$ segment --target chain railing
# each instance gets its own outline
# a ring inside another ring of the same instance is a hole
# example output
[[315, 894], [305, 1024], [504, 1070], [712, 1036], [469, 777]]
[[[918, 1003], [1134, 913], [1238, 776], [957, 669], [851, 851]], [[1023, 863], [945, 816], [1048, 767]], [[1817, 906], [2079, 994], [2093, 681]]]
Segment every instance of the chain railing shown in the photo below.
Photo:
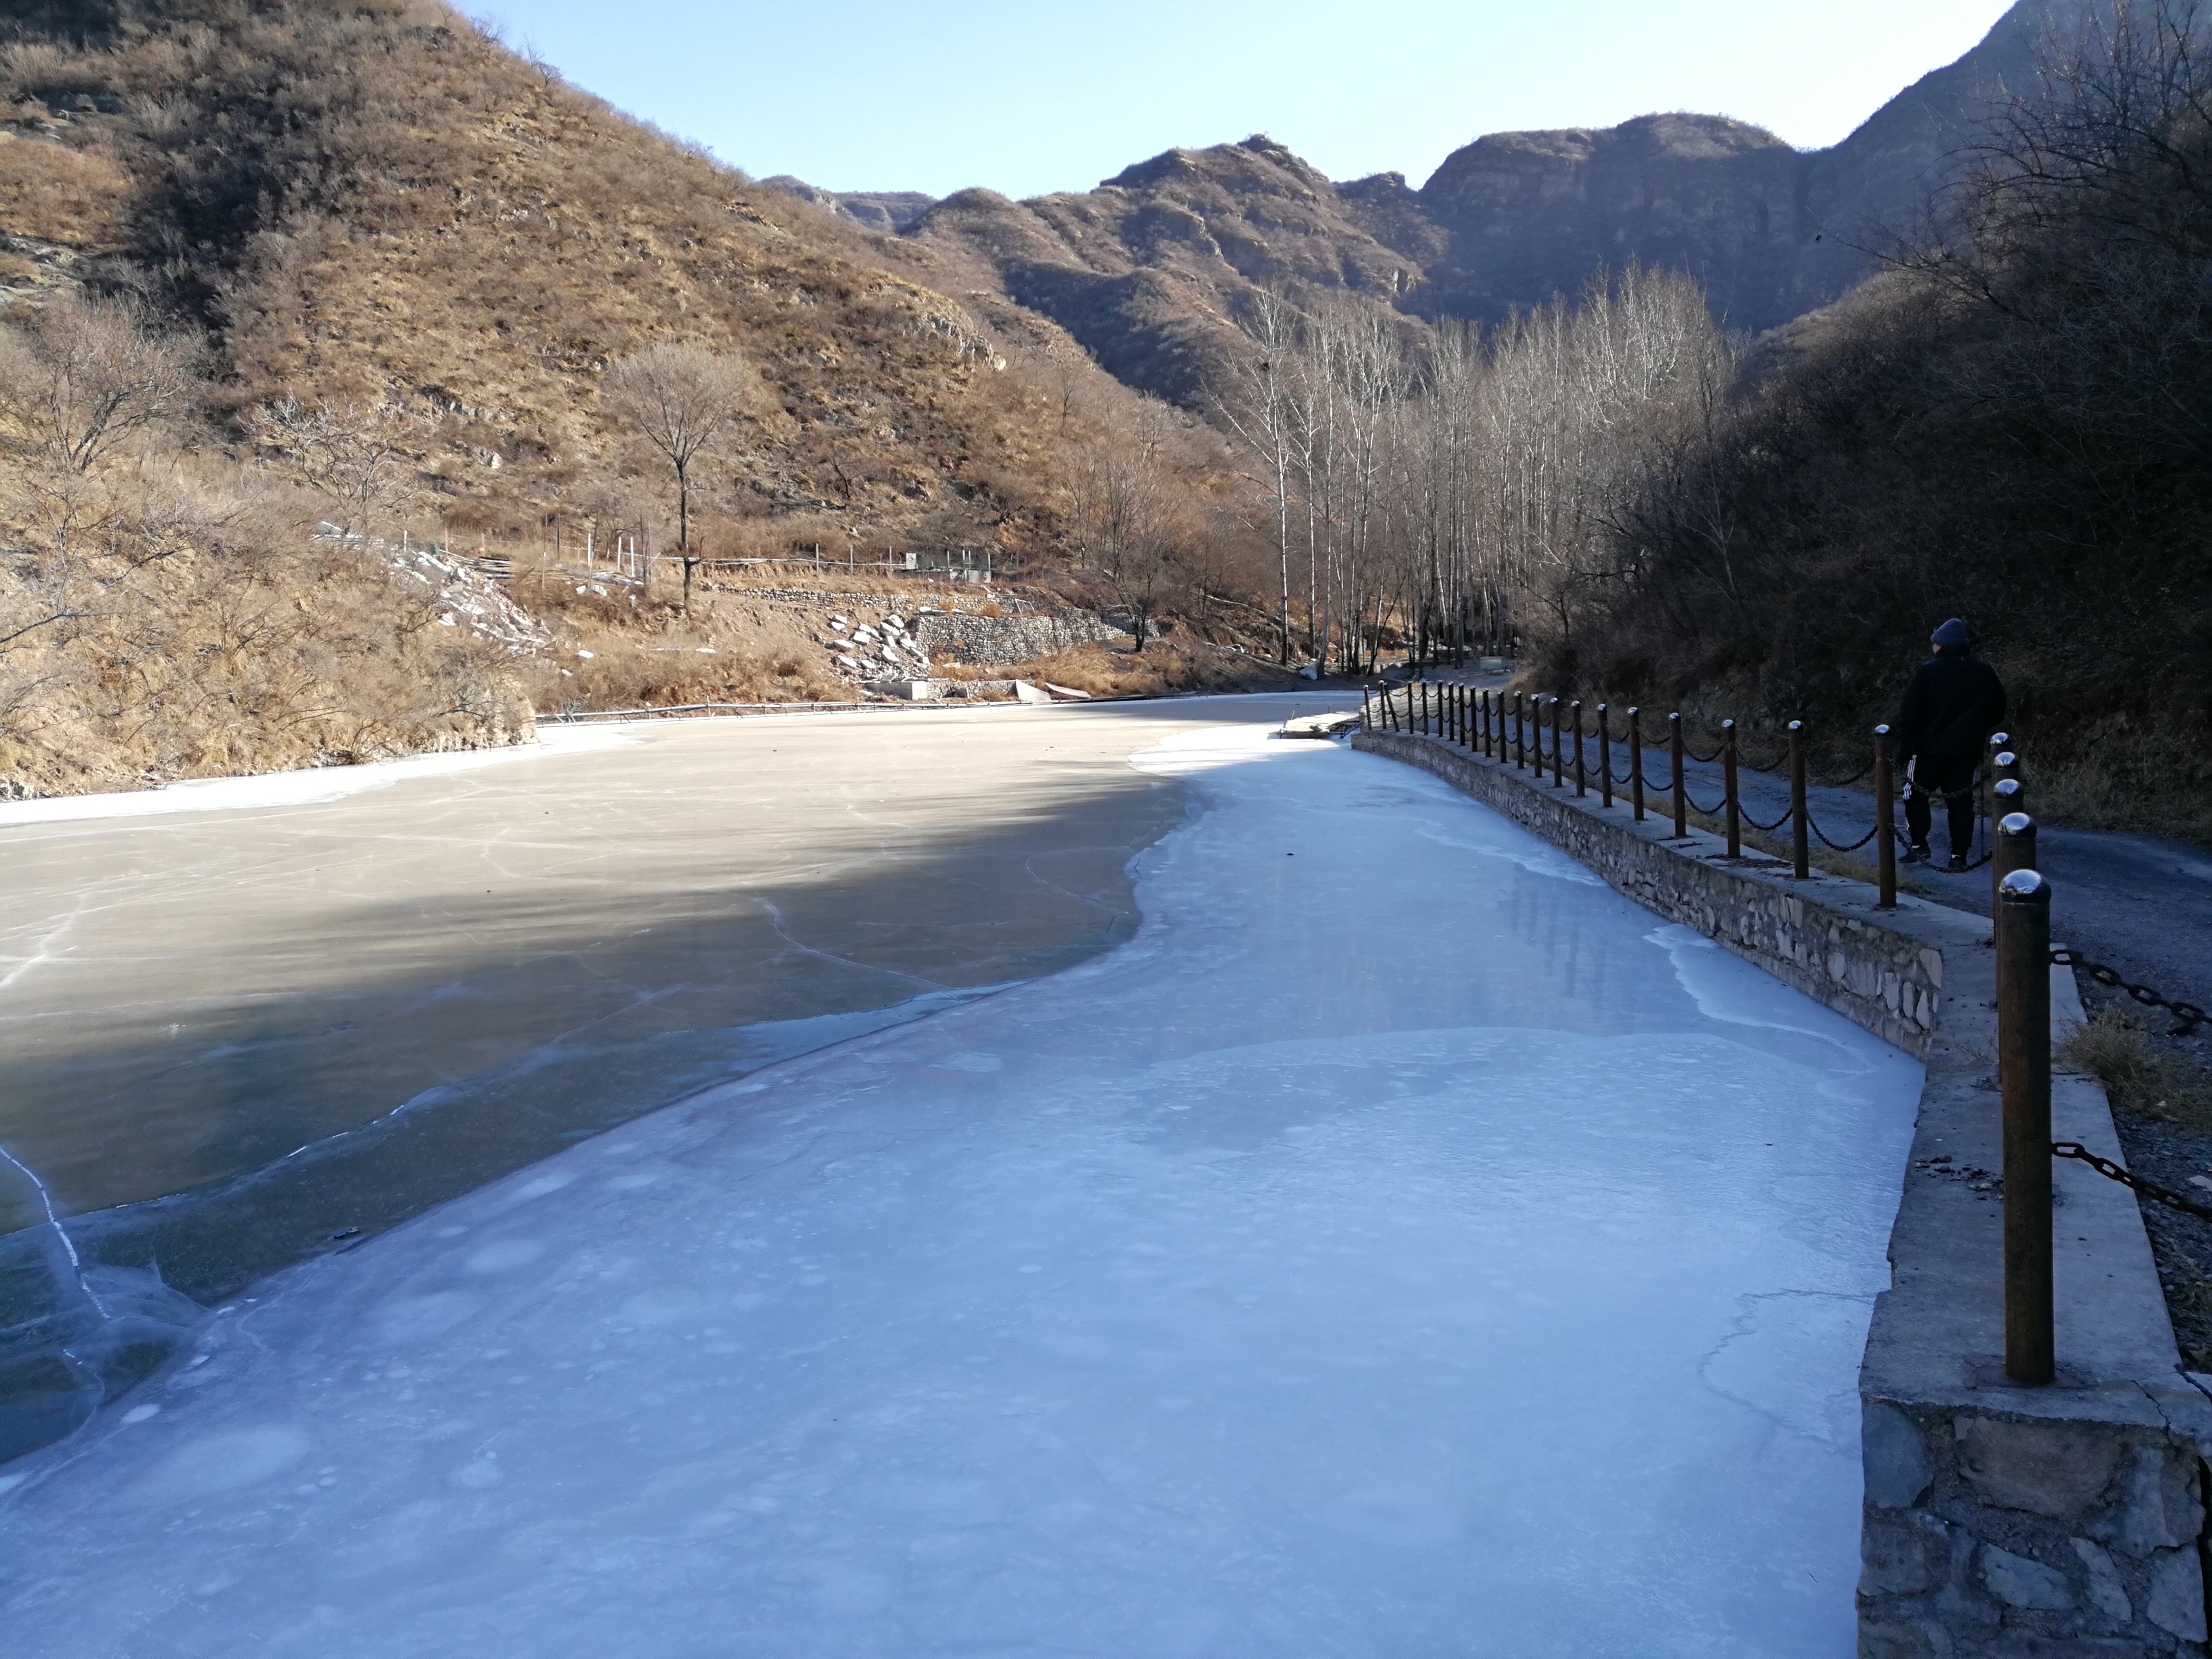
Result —
[[2159, 1008], [2172, 1015], [2177, 1022], [2167, 1035], [2178, 1037], [2189, 1036], [2212, 1016], [2192, 1003], [2168, 1000], [2150, 987], [2129, 981], [2114, 969], [2089, 960], [2076, 951], [2061, 947], [2051, 951], [2052, 964], [2071, 968], [2106, 988], [2120, 990], [2139, 1006]]
[[2076, 1141], [2055, 1141], [2051, 1152], [2056, 1158], [2081, 1162], [2104, 1176], [2160, 1204], [2204, 1220], [2212, 1221], [2212, 1206], [2142, 1176], [2114, 1161], [2098, 1155]]
[[[1605, 806], [1612, 807], [1616, 789], [1627, 792], [1634, 821], [1644, 822], [1652, 795], [1668, 799], [1675, 839], [1686, 838], [1692, 813], [1720, 823], [1729, 857], [1741, 857], [1743, 832], [1789, 836], [1793, 878], [1809, 878], [1813, 842], [1838, 854], [1854, 854], [1875, 841], [1881, 906], [1894, 907], [1899, 847], [1911, 845], [1896, 819], [1893, 744], [1889, 726], [1875, 727], [1869, 760], [1849, 777], [1818, 787], [1844, 789], [1873, 775], [1876, 800], [1874, 823], [1855, 838], [1830, 834], [1810, 809], [1806, 724], [1791, 720], [1785, 750], [1754, 771], [1785, 771], [1790, 803], [1778, 817], [1763, 822], [1743, 811], [1737, 723], [1723, 720], [1718, 745], [1705, 753], [1690, 744], [1680, 712], [1666, 716], [1664, 775], [1648, 765], [1642, 711], [1632, 705], [1623, 716], [1601, 702], [1587, 718], [1582, 700], [1443, 683], [1422, 682], [1367, 693], [1363, 709], [1363, 729], [1432, 736], [1565, 789], [1571, 778], [1576, 795], [1587, 796], [1594, 775]], [[1937, 792], [1912, 779], [1908, 786], [1933, 801], [1966, 793], [1974, 799], [1975, 842], [1990, 848], [1967, 859], [1967, 871], [1991, 864], [1995, 848], [1988, 821], [2024, 806], [2024, 787], [2008, 735], [1999, 732], [1961, 792]], [[1721, 798], [1708, 803], [1692, 792], [1686, 768], [1692, 763], [1722, 766]], [[1616, 773], [1612, 758], [1616, 742], [1626, 748], [1628, 769]]]

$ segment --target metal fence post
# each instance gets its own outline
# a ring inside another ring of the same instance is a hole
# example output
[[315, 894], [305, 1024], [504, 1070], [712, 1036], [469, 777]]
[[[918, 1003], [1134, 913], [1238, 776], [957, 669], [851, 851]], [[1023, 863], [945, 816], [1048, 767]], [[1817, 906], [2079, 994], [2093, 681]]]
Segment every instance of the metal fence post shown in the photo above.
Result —
[[1875, 726], [1875, 789], [1878, 824], [1877, 836], [1878, 905], [1879, 908], [1894, 908], [1897, 903], [1894, 818], [1894, 786], [1890, 744], [1891, 728], [1886, 724]]
[[1513, 713], [1515, 763], [1516, 769], [1526, 769], [1525, 720], [1522, 693], [1516, 690], [1513, 695]]
[[1486, 758], [1495, 758], [1492, 744], [1492, 694], [1486, 689], [1478, 693], [1478, 712], [1480, 726], [1482, 753]]
[[1994, 906], [2001, 896], [2004, 878], [2018, 869], [2037, 869], [2037, 827], [2027, 813], [2006, 807], [2005, 792], [2014, 780], [2002, 780], [1996, 787], [1999, 805], [2004, 807], [1993, 830], [1990, 862], [1992, 869], [1992, 902]]
[[2017, 1384], [2048, 1384], [2055, 1376], [2052, 1274], [2052, 1164], [2051, 1119], [2050, 886], [2037, 871], [2020, 869], [2010, 874], [2000, 886], [1996, 918], [1999, 1080], [2002, 1103], [2004, 1299], [2007, 1376]]
[[1999, 757], [2011, 748], [2012, 739], [2008, 732], [2001, 731], [1990, 733], [1975, 781], [1977, 790], [1976, 811], [1978, 816], [1987, 817], [1994, 782], [2003, 775], [1998, 765]]
[[1792, 720], [1789, 724], [1793, 875], [1797, 880], [1809, 878], [1809, 835], [1802, 721]]
[[1673, 771], [1674, 799], [1673, 824], [1674, 839], [1686, 839], [1687, 835], [1686, 815], [1686, 789], [1684, 770], [1684, 747], [1681, 716], [1678, 711], [1669, 714], [1670, 750]]
[[1741, 857], [1741, 817], [1738, 789], [1737, 739], [1735, 720], [1729, 719], [1722, 722], [1724, 793], [1724, 822], [1727, 856], [1733, 859]]
[[1571, 704], [1575, 731], [1576, 793], [1577, 797], [1586, 796], [1585, 751], [1582, 715], [1583, 703], [1578, 698]]
[[1553, 768], [1553, 787], [1557, 789], [1564, 787], [1564, 756], [1562, 719], [1564, 702], [1562, 699], [1555, 696], [1552, 700]]
[[1628, 712], [1632, 820], [1638, 823], [1644, 822], [1646, 810], [1639, 706], [1632, 705]]
[[1610, 769], [1609, 705], [1601, 702], [1597, 707], [1598, 727], [1598, 754], [1601, 784], [1601, 804], [1609, 809], [1613, 804], [1613, 783]]
[[1996, 781], [1991, 787], [1993, 799], [2006, 783], [2014, 787], [2006, 793], [2008, 804], [2003, 808], [1992, 805], [1992, 816], [2001, 816], [2004, 811], [2024, 811], [2026, 806], [2023, 770], [2017, 752], [2008, 749], [1995, 757]]
[[[1995, 822], [2006, 808], [1999, 806], [1996, 786], [2008, 781], [2020, 786], [2018, 756], [2009, 747], [1994, 756], [1991, 767], [1985, 769], [1980, 781], [1979, 811], [1990, 823], [1992, 857], [1994, 854]], [[2021, 810], [2025, 805], [2021, 788], [2015, 788], [2008, 795], [2008, 804], [2013, 810]]]
[[2004, 777], [1997, 780], [1991, 791], [1994, 814], [2000, 818], [2009, 813], [2024, 811], [2024, 786], [2018, 777]]

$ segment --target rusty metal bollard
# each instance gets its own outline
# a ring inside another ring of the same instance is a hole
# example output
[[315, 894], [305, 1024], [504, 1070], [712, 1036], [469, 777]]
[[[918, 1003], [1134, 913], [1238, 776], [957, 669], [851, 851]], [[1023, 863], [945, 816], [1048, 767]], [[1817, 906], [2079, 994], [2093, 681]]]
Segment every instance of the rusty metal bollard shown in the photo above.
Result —
[[1722, 722], [1722, 754], [1724, 789], [1724, 823], [1727, 856], [1732, 859], [1741, 858], [1741, 816], [1738, 787], [1737, 723], [1730, 718]]
[[1632, 705], [1628, 712], [1632, 821], [1641, 823], [1646, 818], [1646, 807], [1639, 707]]
[[1684, 760], [1684, 747], [1681, 715], [1676, 712], [1669, 714], [1671, 764], [1673, 769], [1674, 801], [1673, 825], [1675, 839], [1686, 839], [1687, 835], [1686, 814], [1687, 807]]
[[1609, 705], [1601, 702], [1597, 707], [1598, 730], [1598, 757], [1601, 781], [1601, 805], [1609, 809], [1613, 804], [1613, 783], [1610, 764]]
[[2013, 809], [2007, 793], [2017, 793], [2016, 780], [2000, 780], [1996, 788], [1998, 819], [1992, 835], [1990, 864], [1992, 871], [1991, 896], [1993, 907], [2002, 892], [2003, 878], [2017, 869], [2037, 869], [2037, 830], [2033, 820], [2025, 812]]
[[1878, 896], [1877, 908], [1895, 908], [1897, 902], [1895, 836], [1894, 830], [1894, 781], [1890, 744], [1891, 728], [1885, 723], [1875, 727], [1875, 786], [1877, 820], [1877, 849]]
[[2017, 868], [2000, 885], [1995, 921], [1998, 1029], [1998, 1076], [2002, 1103], [2003, 1240], [2006, 1372], [2013, 1382], [2029, 1385], [2049, 1383], [2055, 1376], [2052, 1245], [2052, 1168], [2051, 1108], [2050, 886], [2039, 872]]
[[1802, 721], [1792, 720], [1789, 725], [1792, 834], [1793, 877], [1798, 880], [1809, 878], [1809, 828]]
[[[1995, 781], [1991, 787], [1993, 816], [2002, 816], [2004, 811], [2024, 811], [2026, 807], [2024, 770], [2016, 750], [2008, 750], [1995, 757]], [[2000, 809], [1993, 803], [1999, 794], [2002, 794], [2009, 804]], [[2008, 791], [2002, 787], [2008, 784], [2013, 787]]]

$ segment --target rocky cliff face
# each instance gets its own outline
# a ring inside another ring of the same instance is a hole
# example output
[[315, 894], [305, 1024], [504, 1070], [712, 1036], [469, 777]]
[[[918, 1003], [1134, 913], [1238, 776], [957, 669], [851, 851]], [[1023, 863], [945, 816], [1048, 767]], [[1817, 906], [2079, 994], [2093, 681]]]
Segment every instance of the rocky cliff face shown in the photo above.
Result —
[[1127, 168], [1092, 191], [1015, 202], [983, 190], [963, 191], [933, 206], [908, 233], [918, 240], [974, 258], [997, 272], [1009, 297], [1056, 320], [1120, 380], [1194, 407], [1224, 353], [1238, 348], [1233, 319], [1256, 284], [1343, 291], [1390, 306], [1421, 283], [1421, 256], [1442, 252], [1443, 240], [1401, 207], [1346, 193], [1278, 143], [1257, 137], [1200, 151], [1174, 149]]
[[1634, 261], [1689, 271], [1705, 282], [1717, 313], [1751, 327], [1767, 327], [1832, 295], [1805, 266], [1817, 229], [1808, 197], [1806, 157], [1764, 130], [1724, 118], [1674, 114], [1640, 118], [1608, 130], [1510, 133], [1486, 137], [1451, 155], [1419, 193], [1419, 206], [1446, 234], [1446, 247], [1414, 301], [1424, 313], [1492, 319], [1559, 291], [1573, 292], [1600, 267]]
[[1642, 117], [1612, 129], [1490, 135], [1452, 154], [1417, 195], [1421, 211], [1449, 238], [1446, 254], [1429, 266], [1411, 309], [1488, 320], [1582, 284], [1599, 265], [1638, 261], [1686, 270], [1705, 282], [1717, 312], [1735, 325], [1765, 331], [1828, 302], [1874, 269], [1878, 252], [1911, 225], [1999, 95], [2032, 82], [2038, 34], [2069, 39], [2099, 0], [2021, 0], [1972, 51], [1899, 93], [1841, 143], [1823, 151], [1796, 151], [1765, 130], [1723, 118], [1680, 114]]
[[763, 179], [763, 185], [839, 215], [870, 230], [895, 235], [910, 228], [937, 199], [920, 191], [831, 191], [787, 174]]
[[[1489, 134], [1455, 151], [1418, 191], [1395, 173], [1338, 185], [1266, 137], [1201, 150], [1173, 149], [1129, 168], [1093, 190], [1018, 203], [986, 191], [961, 191], [896, 226], [904, 235], [994, 270], [1010, 298], [1060, 323], [1124, 382], [1195, 407], [1223, 354], [1241, 349], [1232, 322], [1255, 284], [1307, 290], [1419, 316], [1492, 320], [1581, 289], [1601, 268], [1637, 261], [1695, 274], [1732, 325], [1763, 331], [1829, 302], [1874, 269], [1876, 249], [1911, 223], [1993, 96], [2031, 75], [2036, 35], [2047, 27], [2064, 39], [2101, 0], [2021, 0], [1972, 52], [1901, 92], [1838, 146], [1800, 152], [1765, 130], [1725, 118], [1679, 113], [1641, 117], [1611, 129]], [[863, 223], [888, 197], [834, 197], [791, 180], [770, 180]]]

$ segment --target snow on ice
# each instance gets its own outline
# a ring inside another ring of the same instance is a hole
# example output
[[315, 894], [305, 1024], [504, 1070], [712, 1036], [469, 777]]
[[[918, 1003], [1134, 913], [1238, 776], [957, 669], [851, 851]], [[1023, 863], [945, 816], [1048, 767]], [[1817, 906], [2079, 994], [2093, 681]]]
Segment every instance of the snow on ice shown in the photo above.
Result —
[[194, 1359], [80, 1435], [0, 1474], [0, 1621], [10, 1659], [257, 1654], [705, 1659], [712, 1656], [1844, 1656], [1852, 1652], [1858, 1486], [1855, 1370], [1917, 1094], [1914, 1063], [1685, 931], [1662, 925], [1514, 827], [1413, 770], [1324, 744], [1270, 743], [1249, 730], [1197, 730], [1138, 760], [1186, 781], [1202, 811], [1142, 859], [1140, 936], [1086, 966], [796, 1060], [615, 1132], [270, 1285], [210, 1322]]

